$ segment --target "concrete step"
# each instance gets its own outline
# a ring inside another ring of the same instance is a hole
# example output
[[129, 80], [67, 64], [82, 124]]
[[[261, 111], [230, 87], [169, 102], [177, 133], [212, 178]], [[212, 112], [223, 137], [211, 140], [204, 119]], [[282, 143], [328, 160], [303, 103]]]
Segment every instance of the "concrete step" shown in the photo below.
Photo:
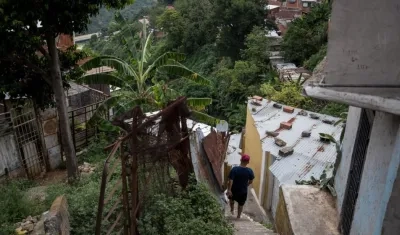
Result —
[[277, 234], [270, 230], [268, 229], [261, 224], [252, 220], [250, 217], [245, 214], [242, 213], [242, 215], [240, 219], [236, 219], [236, 213], [235, 211], [235, 215], [231, 215], [230, 211], [228, 210], [229, 211], [225, 210], [225, 215], [229, 221], [233, 224], [235, 231], [234, 235], [272, 235]]

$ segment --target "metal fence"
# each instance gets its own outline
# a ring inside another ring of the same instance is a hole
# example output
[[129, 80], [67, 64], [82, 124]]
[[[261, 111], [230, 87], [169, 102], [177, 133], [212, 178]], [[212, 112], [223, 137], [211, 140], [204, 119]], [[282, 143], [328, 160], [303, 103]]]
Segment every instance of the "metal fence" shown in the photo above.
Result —
[[19, 109], [13, 109], [11, 112], [11, 118], [18, 148], [19, 149], [20, 157], [28, 178], [32, 178], [37, 175], [46, 170], [46, 165], [45, 165], [41, 130], [38, 124], [36, 114], [34, 108], [27, 107], [27, 108], [23, 110]]
[[[89, 122], [95, 113], [97, 109], [104, 101], [108, 96], [104, 93], [93, 89], [88, 87], [84, 87], [86, 90], [73, 96], [73, 104], [71, 104], [72, 110], [70, 110], [68, 114], [69, 118], [69, 122], [71, 126], [72, 134], [74, 145], [76, 151], [80, 151], [86, 147], [87, 147], [90, 142], [97, 132], [97, 129], [93, 126], [89, 125]], [[103, 118], [109, 120], [109, 113], [107, 112]]]
[[364, 108], [361, 113], [360, 122], [357, 132], [357, 136], [355, 142], [355, 148], [353, 152], [351, 163], [350, 172], [348, 178], [347, 187], [342, 208], [341, 225], [342, 234], [346, 235], [350, 234], [350, 232], [353, 220], [354, 212], [358, 195], [362, 174], [366, 156], [366, 152], [368, 147], [371, 129], [371, 124], [368, 118], [367, 112]]
[[[89, 125], [89, 121], [93, 116], [97, 109], [102, 103], [102, 101], [75, 109], [69, 112], [69, 121], [71, 126], [72, 134], [75, 150], [79, 151], [87, 147], [90, 142], [95, 136], [97, 132], [97, 128], [92, 125]], [[109, 114], [105, 115], [105, 119], [109, 119]]]

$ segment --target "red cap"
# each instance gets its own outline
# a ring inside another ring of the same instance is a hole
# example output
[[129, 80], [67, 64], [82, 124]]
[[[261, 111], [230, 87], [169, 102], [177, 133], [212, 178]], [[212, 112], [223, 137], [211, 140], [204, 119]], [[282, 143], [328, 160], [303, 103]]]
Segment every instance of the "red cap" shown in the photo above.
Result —
[[250, 161], [250, 156], [246, 154], [242, 154], [241, 161]]

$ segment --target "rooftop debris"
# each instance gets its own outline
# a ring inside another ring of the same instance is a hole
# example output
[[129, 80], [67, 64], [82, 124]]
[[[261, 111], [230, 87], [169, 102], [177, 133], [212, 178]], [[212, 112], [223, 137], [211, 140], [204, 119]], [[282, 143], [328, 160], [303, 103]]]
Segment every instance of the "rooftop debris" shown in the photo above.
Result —
[[320, 117], [318, 115], [311, 113], [310, 112], [310, 117], [313, 119], [319, 119]]
[[334, 124], [334, 121], [329, 119], [323, 119], [322, 122], [330, 125]]
[[310, 137], [311, 136], [311, 132], [309, 131], [303, 131], [302, 133], [302, 137]]
[[266, 134], [268, 136], [277, 137], [279, 134], [279, 132], [277, 132], [267, 131]]
[[289, 130], [292, 128], [292, 123], [288, 122], [281, 122], [280, 125], [280, 129], [284, 129]]
[[303, 110], [302, 110], [297, 114], [303, 116], [307, 116], [308, 115], [307, 111]]
[[274, 107], [279, 109], [282, 108], [282, 105], [278, 104], [279, 103], [274, 103], [273, 106]]
[[294, 108], [289, 106], [285, 106], [283, 109], [283, 111], [289, 113], [293, 113], [294, 112]]
[[281, 139], [279, 138], [275, 138], [275, 144], [280, 147], [282, 147], [286, 146], [287, 143]]
[[279, 150], [279, 155], [283, 157], [286, 157], [293, 154], [294, 152], [294, 151], [293, 147], [284, 147]]

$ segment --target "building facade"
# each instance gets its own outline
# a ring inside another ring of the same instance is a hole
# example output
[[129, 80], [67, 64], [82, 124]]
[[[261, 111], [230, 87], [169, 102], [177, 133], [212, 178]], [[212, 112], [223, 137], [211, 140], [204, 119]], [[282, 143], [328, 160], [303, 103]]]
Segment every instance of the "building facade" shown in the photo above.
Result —
[[398, 234], [400, 230], [400, 173], [399, 169], [400, 157], [400, 60], [397, 56], [400, 52], [400, 28], [394, 23], [400, 21], [400, 3], [395, 0], [390, 0], [383, 2], [371, 0], [356, 0], [352, 1], [340, 0], [334, 0], [330, 24], [327, 59], [323, 71], [304, 87], [304, 93], [311, 97], [344, 103], [350, 106], [348, 114], [346, 130], [342, 148], [342, 158], [335, 179], [335, 187], [338, 194], [337, 199], [337, 207], [340, 217], [340, 229], [344, 235], [352, 234], [374, 235], [385, 234]]

